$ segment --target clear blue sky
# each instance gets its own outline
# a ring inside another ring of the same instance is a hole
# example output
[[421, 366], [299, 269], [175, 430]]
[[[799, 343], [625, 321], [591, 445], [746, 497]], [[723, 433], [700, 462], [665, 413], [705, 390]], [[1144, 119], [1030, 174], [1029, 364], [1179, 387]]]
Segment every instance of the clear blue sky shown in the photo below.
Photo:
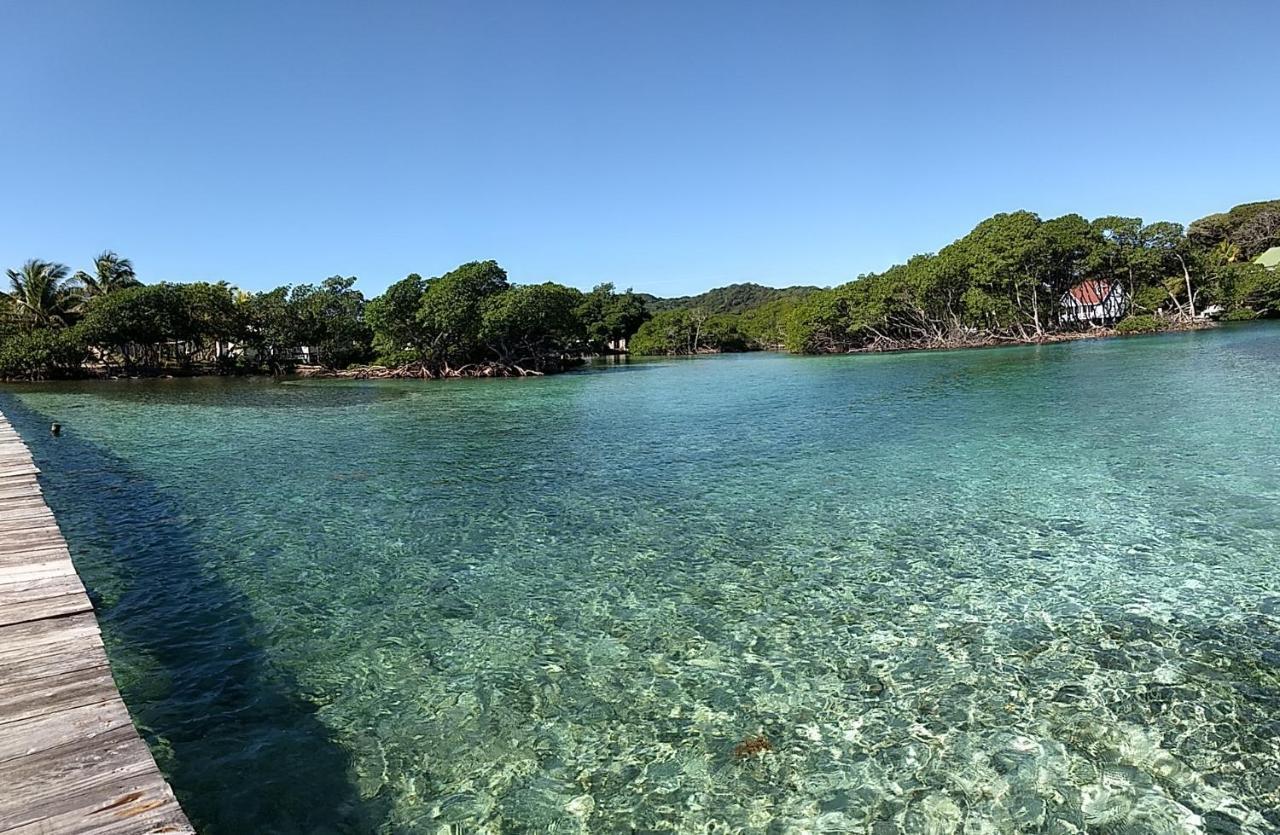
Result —
[[133, 259], [143, 280], [225, 280], [252, 290], [352, 273], [370, 295], [411, 271], [432, 276], [466, 260], [496, 258], [517, 282], [556, 280], [585, 288], [602, 280], [670, 296], [737, 281], [834, 284], [944, 245], [993, 212], [1027, 208], [1043, 214], [1131, 214], [1185, 222], [1239, 202], [1280, 197], [1279, 2], [1251, 2], [782, 2], [655, 0], [628, 2], [227, 2], [0, 0], [0, 184], [0, 266], [39, 256], [81, 267], [108, 246]]

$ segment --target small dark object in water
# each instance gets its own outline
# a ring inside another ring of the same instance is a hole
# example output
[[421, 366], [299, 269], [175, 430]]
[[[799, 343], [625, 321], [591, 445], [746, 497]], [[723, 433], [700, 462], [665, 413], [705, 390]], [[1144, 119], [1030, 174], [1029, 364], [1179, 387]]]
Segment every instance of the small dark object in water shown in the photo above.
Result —
[[1053, 697], [1053, 702], [1066, 703], [1074, 703], [1082, 701], [1088, 698], [1089, 692], [1084, 686], [1076, 684], [1066, 684], [1060, 688]]
[[744, 739], [733, 748], [734, 759], [743, 760], [758, 755], [768, 753], [774, 750], [769, 740], [763, 736], [753, 736]]
[[53, 423], [50, 428], [51, 434], [58, 437], [61, 433], [61, 425], [58, 423]]

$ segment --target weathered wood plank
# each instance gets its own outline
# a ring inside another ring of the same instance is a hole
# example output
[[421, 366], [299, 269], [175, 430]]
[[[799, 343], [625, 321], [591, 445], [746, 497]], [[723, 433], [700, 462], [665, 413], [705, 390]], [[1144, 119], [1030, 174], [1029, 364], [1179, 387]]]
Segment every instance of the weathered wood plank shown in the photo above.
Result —
[[65, 799], [55, 798], [43, 802], [27, 817], [41, 816], [32, 822], [4, 830], [4, 835], [49, 835], [53, 833], [76, 833], [80, 835], [140, 835], [144, 833], [191, 833], [192, 829], [183, 816], [169, 788], [158, 774], [126, 772], [118, 775], [108, 775], [89, 785], [84, 795]]
[[74, 567], [68, 559], [35, 564], [30, 566], [0, 567], [0, 582], [15, 582], [75, 575]]
[[0, 680], [16, 684], [22, 682], [34, 682], [97, 667], [106, 667], [108, 663], [104, 650], [100, 645], [87, 648], [79, 641], [48, 645], [43, 653], [36, 657], [27, 656], [0, 660]]
[[51, 617], [87, 612], [92, 610], [92, 605], [83, 593], [76, 593], [9, 604], [0, 608], [0, 626], [29, 622]]
[[19, 436], [0, 413], [0, 835], [194, 833], [133, 724], [113, 680], [92, 607], [54, 517], [44, 501], [37, 476], [39, 470]]
[[28, 718], [0, 724], [0, 768], [6, 768], [9, 761], [65, 746], [96, 748], [95, 737], [119, 728], [133, 728], [127, 710], [112, 686], [98, 701], [63, 709], [51, 704], [49, 711]]
[[0, 611], [6, 606], [34, 600], [57, 597], [69, 594], [85, 594], [85, 589], [78, 576], [73, 576], [14, 582], [0, 582]]
[[63, 709], [78, 707], [118, 698], [113, 678], [104, 662], [97, 666], [67, 672], [55, 677], [42, 680], [24, 680], [0, 684], [0, 724], [15, 722]]
[[[134, 796], [140, 791], [147, 800], [172, 800], [158, 788], [163, 784], [145, 745], [130, 725], [102, 733], [92, 744], [42, 751], [6, 764], [6, 790], [0, 797], [0, 833], [43, 820], [80, 811], [84, 816], [94, 811], [112, 808], [113, 804], [138, 804], [143, 798]], [[47, 831], [62, 832], [84, 832], [92, 829], [68, 828]]]
[[21, 557], [28, 556], [32, 559], [41, 559], [46, 560], [56, 557], [61, 557], [70, 562], [70, 554], [64, 540], [57, 540], [41, 546], [29, 546], [26, 550], [14, 549], [10, 552], [0, 554], [0, 564], [22, 562]]
[[6, 534], [4, 540], [0, 544], [0, 553], [7, 555], [14, 553], [28, 553], [43, 548], [67, 548], [56, 528], [38, 535], [14, 534], [12, 539]]

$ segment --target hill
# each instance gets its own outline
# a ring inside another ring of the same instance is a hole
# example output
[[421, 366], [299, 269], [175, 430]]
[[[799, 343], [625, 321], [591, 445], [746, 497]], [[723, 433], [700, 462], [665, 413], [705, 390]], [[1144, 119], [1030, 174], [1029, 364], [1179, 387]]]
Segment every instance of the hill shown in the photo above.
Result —
[[741, 313], [779, 299], [803, 296], [820, 289], [813, 286], [796, 286], [775, 288], [753, 283], [739, 283], [713, 289], [697, 295], [671, 298], [662, 298], [646, 294], [639, 294], [652, 314], [673, 310], [695, 308], [709, 314]]

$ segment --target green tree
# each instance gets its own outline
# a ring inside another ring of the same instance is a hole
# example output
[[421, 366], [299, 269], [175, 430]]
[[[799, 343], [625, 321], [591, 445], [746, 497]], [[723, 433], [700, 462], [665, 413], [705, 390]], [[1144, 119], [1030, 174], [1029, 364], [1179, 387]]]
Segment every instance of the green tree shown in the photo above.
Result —
[[47, 328], [27, 330], [0, 338], [0, 379], [13, 380], [39, 380], [54, 377], [71, 376], [79, 371], [85, 358], [86, 347], [79, 325], [66, 328], [53, 329]]
[[1230, 237], [1230, 242], [1239, 248], [1240, 253], [1243, 258], [1251, 260], [1273, 246], [1280, 245], [1280, 208], [1274, 209], [1269, 208], [1255, 214], [1239, 226]]
[[560, 365], [568, 353], [584, 348], [585, 334], [577, 310], [582, 301], [582, 292], [557, 284], [548, 282], [536, 285], [514, 286], [487, 296], [482, 304], [482, 317], [479, 338], [495, 355], [499, 363], [525, 373], [529, 370], [543, 371]]
[[365, 318], [373, 333], [373, 347], [380, 363], [399, 365], [422, 358], [424, 329], [418, 318], [426, 283], [416, 272], [393, 284], [380, 296], [370, 301], [365, 308]]
[[1033, 212], [1020, 211], [994, 216], [978, 224], [973, 231], [950, 247], [965, 264], [969, 277], [969, 286], [961, 296], [970, 323], [994, 334], [1031, 338], [1026, 328], [1031, 327], [1037, 335], [1044, 326], [1039, 317], [1041, 288], [1038, 276], [1039, 244], [1036, 234], [1041, 222]]
[[101, 359], [108, 364], [118, 362], [128, 369], [160, 368], [170, 363], [185, 367], [216, 341], [236, 338], [245, 331], [241, 310], [236, 304], [230, 287], [223, 283], [215, 284], [203, 283], [181, 284], [162, 283], [125, 288], [95, 297], [86, 304], [84, 317], [79, 327], [87, 343], [99, 349]]
[[94, 259], [94, 272], [77, 271], [72, 279], [81, 286], [81, 295], [86, 300], [118, 290], [140, 285], [130, 260], [122, 257], [109, 250], [101, 253]]
[[59, 327], [66, 326], [78, 301], [77, 291], [68, 278], [68, 269], [65, 265], [35, 259], [27, 261], [19, 270], [7, 269], [10, 286], [9, 291], [0, 293], [0, 300], [5, 318], [19, 327]]
[[701, 353], [738, 351], [747, 350], [749, 342], [740, 325], [740, 317], [735, 314], [710, 314], [699, 308], [666, 310], [655, 315], [641, 326], [631, 341], [630, 352], [639, 355], [691, 355]]
[[291, 289], [288, 302], [296, 330], [297, 347], [303, 345], [315, 348], [321, 363], [328, 368], [345, 368], [354, 363], [366, 361], [371, 357], [373, 333], [364, 319], [365, 300], [361, 292], [354, 289], [355, 277], [331, 276], [318, 285], [300, 285]]
[[417, 318], [422, 328], [422, 350], [427, 359], [443, 368], [472, 361], [484, 347], [481, 335], [484, 301], [509, 287], [506, 273], [494, 260], [464, 264], [446, 274], [427, 280]]
[[239, 300], [240, 315], [245, 323], [244, 343], [252, 350], [260, 364], [265, 366], [274, 374], [283, 370], [292, 360], [295, 350], [302, 344], [300, 324], [289, 302], [290, 287], [280, 287], [273, 290], [249, 295]]
[[591, 292], [584, 294], [576, 314], [581, 321], [592, 350], [597, 353], [605, 352], [610, 342], [630, 338], [649, 317], [649, 312], [642, 298], [629, 289], [624, 293], [616, 293], [613, 283], [606, 283], [595, 286]]

